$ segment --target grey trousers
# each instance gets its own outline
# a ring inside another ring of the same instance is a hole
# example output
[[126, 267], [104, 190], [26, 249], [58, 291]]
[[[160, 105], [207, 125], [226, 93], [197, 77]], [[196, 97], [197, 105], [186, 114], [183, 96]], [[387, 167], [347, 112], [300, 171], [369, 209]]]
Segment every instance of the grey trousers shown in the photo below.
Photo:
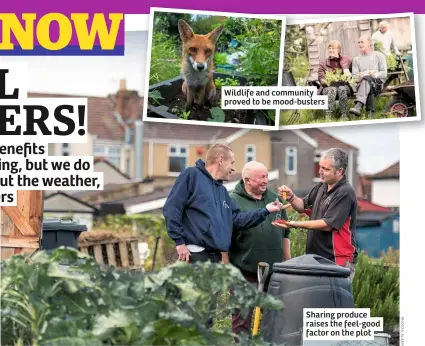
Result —
[[369, 111], [375, 111], [375, 97], [373, 93], [372, 92], [370, 84], [365, 80], [363, 80], [358, 84], [357, 89], [356, 102], [360, 102], [364, 105], [366, 106], [366, 110]]
[[[371, 89], [370, 84], [365, 80], [363, 79], [359, 84], [357, 88], [357, 92], [356, 99], [357, 102], [361, 102], [364, 106], [365, 105], [368, 99], [369, 93], [370, 95]], [[370, 96], [373, 97], [373, 95]]]

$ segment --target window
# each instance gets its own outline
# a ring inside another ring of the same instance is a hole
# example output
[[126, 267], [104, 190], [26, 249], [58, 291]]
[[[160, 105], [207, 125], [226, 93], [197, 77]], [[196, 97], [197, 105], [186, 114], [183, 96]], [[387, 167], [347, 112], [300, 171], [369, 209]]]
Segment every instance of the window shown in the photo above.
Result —
[[285, 151], [286, 155], [285, 156], [285, 173], [288, 175], [296, 175], [297, 173], [297, 148], [295, 147], [287, 147]]
[[177, 174], [184, 170], [186, 168], [187, 164], [188, 154], [188, 150], [187, 146], [175, 145], [170, 145], [169, 148], [169, 173], [173, 174]]
[[399, 233], [400, 226], [399, 224], [399, 220], [393, 220], [393, 233]]
[[131, 161], [129, 157], [127, 157], [126, 160], [126, 174], [130, 176], [131, 176], [130, 172], [131, 166]]
[[69, 143], [63, 143], [61, 149], [61, 155], [64, 156], [70, 156], [70, 148]]
[[255, 145], [249, 144], [247, 146], [246, 144], [245, 157], [245, 163], [252, 161], [256, 161], [256, 149]]
[[99, 145], [99, 144], [94, 146], [94, 156], [98, 156], [103, 157], [109, 162], [114, 165], [119, 169], [120, 169], [121, 157], [121, 146], [103, 145]]
[[320, 181], [320, 176], [319, 172], [320, 168], [320, 161], [322, 152], [321, 151], [317, 151], [315, 152], [314, 161], [314, 176], [313, 180], [316, 181]]

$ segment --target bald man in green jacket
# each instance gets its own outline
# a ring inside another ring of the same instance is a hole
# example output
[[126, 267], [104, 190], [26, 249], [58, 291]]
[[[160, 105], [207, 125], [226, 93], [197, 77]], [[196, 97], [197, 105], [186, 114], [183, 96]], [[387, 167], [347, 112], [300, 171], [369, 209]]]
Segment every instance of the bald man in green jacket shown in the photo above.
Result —
[[[282, 262], [291, 258], [290, 250], [289, 229], [284, 229], [271, 225], [277, 215], [270, 215], [262, 223], [255, 227], [241, 232], [234, 232], [232, 236], [232, 242], [228, 254], [228, 259], [230, 263], [240, 269], [246, 280], [253, 283], [257, 283], [257, 270], [259, 262], [265, 262], [269, 264], [270, 268], [270, 273], [265, 286], [265, 292], [267, 290], [273, 264], [277, 262]], [[254, 161], [250, 161], [244, 166], [242, 172], [242, 178], [230, 196], [242, 211], [249, 211], [258, 209], [279, 198], [276, 192], [272, 191], [267, 188], [268, 182], [268, 169], [264, 164]], [[243, 332], [250, 333], [252, 314], [252, 309], [245, 319], [237, 310], [232, 316], [232, 331], [236, 334]], [[286, 211], [282, 209], [281, 216], [283, 219], [287, 219]], [[227, 262], [224, 258], [222, 262]]]

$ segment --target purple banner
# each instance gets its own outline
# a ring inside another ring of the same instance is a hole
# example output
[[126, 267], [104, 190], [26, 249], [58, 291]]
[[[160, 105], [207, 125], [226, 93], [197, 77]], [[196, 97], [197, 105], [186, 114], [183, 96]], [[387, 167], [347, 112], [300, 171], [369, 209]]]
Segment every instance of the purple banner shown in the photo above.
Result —
[[274, 0], [246, 2], [222, 0], [217, 0], [210, 2], [195, 0], [140, 0], [98, 1], [76, 0], [60, 3], [56, 0], [43, 0], [39, 1], [29, 0], [16, 0], [14, 1], [2, 1], [1, 12], [32, 12], [41, 14], [56, 11], [61, 13], [82, 12], [95, 13], [99, 11], [105, 13], [148, 14], [151, 7], [158, 7], [177, 8], [193, 10], [218, 11], [242, 13], [261, 14], [355, 14], [371, 14], [413, 12], [417, 14], [425, 14], [425, 1], [407, 0], [400, 2], [386, 2], [384, 5], [381, 1], [359, 0], [352, 2], [328, 2], [314, 0], [294, 1], [278, 1]]

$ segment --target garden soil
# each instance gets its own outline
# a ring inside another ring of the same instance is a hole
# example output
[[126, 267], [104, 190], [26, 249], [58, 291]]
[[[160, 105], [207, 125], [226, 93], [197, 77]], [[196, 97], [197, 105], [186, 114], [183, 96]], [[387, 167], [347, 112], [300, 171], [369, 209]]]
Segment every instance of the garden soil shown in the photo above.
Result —
[[[188, 120], [209, 121], [212, 117], [210, 110], [211, 106], [204, 106], [201, 110], [198, 105], [194, 105], [191, 110], [189, 115]], [[169, 108], [169, 112], [176, 114], [183, 114], [185, 110], [185, 104], [186, 100], [185, 95], [181, 93], [176, 96], [171, 102], [165, 105]], [[244, 123], [247, 114], [247, 110], [244, 109], [240, 110], [223, 110], [225, 114], [225, 122], [232, 123]], [[217, 101], [221, 99], [221, 90], [217, 88], [215, 100], [213, 102], [212, 107], [218, 107]], [[177, 108], [179, 111], [175, 112]]]

